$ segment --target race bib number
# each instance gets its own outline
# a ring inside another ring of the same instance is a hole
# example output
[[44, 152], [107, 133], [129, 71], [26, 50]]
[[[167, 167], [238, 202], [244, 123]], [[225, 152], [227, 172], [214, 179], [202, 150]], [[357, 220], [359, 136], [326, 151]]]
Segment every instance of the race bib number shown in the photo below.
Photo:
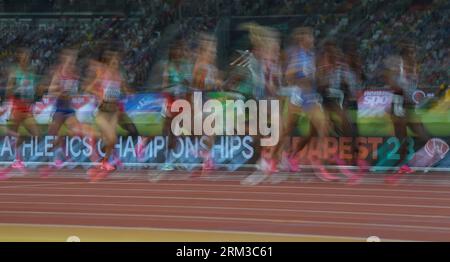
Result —
[[328, 96], [338, 101], [339, 105], [342, 107], [344, 99], [344, 94], [342, 90], [335, 88], [329, 88]]
[[107, 101], [114, 101], [119, 99], [120, 97], [120, 82], [116, 81], [106, 81], [103, 99]]
[[16, 89], [16, 94], [18, 94], [21, 98], [26, 99], [32, 99], [34, 96], [34, 86], [32, 81], [24, 80], [19, 86], [17, 90]]
[[72, 94], [76, 94], [77, 93], [79, 84], [78, 80], [71, 79], [69, 80], [61, 80], [61, 85], [63, 89], [63, 93], [64, 92]]

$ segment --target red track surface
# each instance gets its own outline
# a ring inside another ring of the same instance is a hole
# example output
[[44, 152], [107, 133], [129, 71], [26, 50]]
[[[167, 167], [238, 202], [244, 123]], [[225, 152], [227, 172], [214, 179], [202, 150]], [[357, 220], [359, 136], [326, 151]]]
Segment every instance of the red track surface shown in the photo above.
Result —
[[110, 179], [95, 183], [89, 183], [84, 179], [64, 177], [53, 177], [46, 179], [34, 177], [13, 178], [0, 182], [0, 223], [12, 223], [136, 227], [243, 231], [352, 237], [364, 238], [375, 235], [382, 239], [403, 240], [450, 241], [450, 184], [440, 176], [442, 183], [422, 183], [416, 182], [408, 185], [386, 186], [381, 183], [350, 186], [341, 183], [297, 182], [285, 182], [277, 185], [265, 184], [257, 186], [243, 186], [237, 181], [206, 181], [202, 179], [165, 181], [151, 183], [141, 179], [130, 180], [120, 179]]

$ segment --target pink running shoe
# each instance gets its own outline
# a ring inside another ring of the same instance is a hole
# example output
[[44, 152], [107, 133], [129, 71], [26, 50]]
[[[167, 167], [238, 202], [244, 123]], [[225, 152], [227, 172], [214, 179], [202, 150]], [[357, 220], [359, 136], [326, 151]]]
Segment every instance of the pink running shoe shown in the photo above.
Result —
[[25, 169], [25, 165], [24, 165], [23, 161], [19, 160], [15, 160], [13, 164], [10, 166], [14, 169], [18, 169], [22, 170]]
[[360, 159], [358, 159], [356, 163], [359, 169], [359, 170], [357, 173], [352, 176], [350, 176], [347, 182], [347, 185], [351, 185], [351, 186], [360, 184], [363, 179], [365, 175], [365, 174], [369, 172], [369, 165], [366, 160]]
[[335, 176], [328, 172], [328, 170], [320, 163], [316, 161], [313, 161], [312, 164], [315, 171], [314, 174], [321, 180], [326, 182], [339, 180], [339, 178]]
[[397, 173], [404, 174], [410, 174], [414, 172], [409, 166], [405, 164], [406, 165], [401, 166]]
[[64, 161], [60, 160], [61, 159], [56, 159], [54, 162], [54, 167], [57, 167], [55, 168], [60, 169], [64, 167]]
[[211, 155], [209, 151], [200, 151], [200, 154], [199, 154], [203, 159], [202, 169], [203, 171], [207, 171], [214, 170], [215, 168], [214, 162]]
[[139, 161], [143, 160], [144, 158], [144, 146], [143, 142], [138, 142], [136, 146], [136, 156]]
[[107, 171], [114, 171], [116, 169], [114, 165], [111, 164], [107, 161], [103, 161], [105, 162], [102, 162], [100, 169]]
[[300, 172], [299, 161], [294, 157], [289, 157], [288, 159], [290, 171], [295, 172]]
[[124, 167], [123, 163], [117, 155], [115, 155], [113, 160], [113, 164], [111, 165], [118, 167], [122, 169]]
[[368, 172], [369, 170], [369, 164], [366, 160], [362, 159], [358, 159], [356, 165], [357, 163], [357, 167], [358, 166], [360, 171], [364, 172]]
[[291, 155], [286, 152], [283, 152], [279, 167], [281, 171], [299, 172], [300, 171], [299, 164], [298, 160], [294, 157], [290, 156]]
[[207, 171], [214, 170], [215, 168], [214, 162], [213, 162], [212, 158], [208, 158], [204, 160], [202, 167], [203, 170]]
[[348, 165], [345, 161], [340, 158], [336, 156], [335, 155], [334, 160], [339, 167], [340, 165], [340, 170], [346, 177], [350, 178], [355, 176], [356, 174], [349, 169], [344, 166], [346, 166]]
[[259, 162], [258, 169], [262, 171], [267, 174], [277, 172], [277, 165], [276, 161], [272, 159], [268, 159], [264, 157], [262, 157]]
[[279, 167], [281, 171], [289, 172], [291, 169], [289, 161], [289, 157], [288, 153], [284, 152], [283, 151]]
[[93, 167], [89, 169], [88, 168], [87, 174], [90, 180], [90, 182], [94, 182], [93, 183], [100, 181], [105, 175], [103, 174], [108, 172], [106, 171], [101, 169], [101, 165], [99, 169], [99, 167]]
[[396, 174], [390, 176], [385, 179], [385, 183], [391, 185], [397, 185], [401, 178], [406, 174], [410, 174], [414, 172], [409, 166], [405, 164], [406, 165], [401, 166], [397, 172], [396, 173]]

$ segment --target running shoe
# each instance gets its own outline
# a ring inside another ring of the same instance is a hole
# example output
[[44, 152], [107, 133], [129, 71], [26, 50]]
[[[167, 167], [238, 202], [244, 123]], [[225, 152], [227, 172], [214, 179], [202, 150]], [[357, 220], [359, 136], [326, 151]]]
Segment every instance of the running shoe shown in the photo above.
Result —
[[101, 170], [108, 171], [114, 171], [116, 169], [115, 166], [106, 161], [104, 161], [103, 163], [102, 161], [101, 168], [100, 166]]
[[270, 177], [271, 173], [275, 172], [276, 170], [276, 162], [271, 159], [270, 160], [265, 157], [261, 157], [256, 166], [258, 170], [254, 172], [243, 180], [241, 182], [242, 185], [247, 185], [254, 186], [259, 184], [263, 182], [268, 178]]
[[298, 162], [297, 158], [291, 156], [291, 157], [288, 158], [289, 168], [290, 166], [290, 171], [294, 172], [298, 172], [300, 171], [299, 160]]
[[364, 172], [368, 172], [369, 170], [369, 164], [366, 160], [362, 159], [358, 159], [357, 162], [357, 166], [358, 166], [360, 171]]
[[120, 168], [121, 170], [124, 167], [123, 162], [121, 160], [119, 156], [115, 155], [113, 158], [113, 165]]
[[279, 166], [280, 171], [284, 171], [287, 172], [291, 171], [291, 165], [289, 161], [289, 157], [288, 153], [284, 152], [282, 154], [281, 160]]
[[328, 170], [320, 163], [316, 161], [313, 161], [312, 163], [314, 171], [315, 171], [314, 174], [321, 180], [325, 182], [334, 181], [339, 180], [339, 178], [335, 176], [328, 172]]
[[17, 169], [21, 169], [21, 170], [25, 168], [25, 166], [23, 162], [24, 161], [19, 160], [15, 160], [11, 166], [12, 168]]
[[414, 172], [409, 166], [405, 164], [404, 166], [403, 164], [395, 174], [390, 176], [385, 179], [385, 183], [388, 184], [393, 185], [397, 185], [401, 178], [406, 174], [410, 174]]
[[55, 166], [58, 170], [59, 169], [63, 168], [65, 163], [63, 163], [65, 162], [59, 159], [56, 159], [54, 162], [53, 166], [54, 164], [54, 168]]
[[140, 161], [144, 160], [144, 143], [141, 141], [137, 143], [136, 148], [136, 156], [138, 161]]
[[339, 167], [339, 169], [346, 177], [350, 178], [355, 176], [355, 173], [350, 170], [350, 169], [345, 166], [349, 165], [343, 160], [337, 156], [336, 157], [335, 155], [334, 160]]
[[397, 173], [402, 174], [410, 174], [414, 172], [414, 170], [409, 167], [409, 166], [405, 164], [406, 165], [402, 165], [399, 169]]
[[208, 158], [204, 160], [202, 167], [203, 170], [206, 171], [214, 170], [215, 168], [214, 162], [213, 162], [212, 158]]
[[165, 171], [171, 171], [175, 170], [175, 168], [173, 164], [169, 162], [164, 163], [161, 167], [160, 170]]
[[277, 164], [275, 160], [273, 159], [269, 159], [265, 157], [262, 157], [259, 162], [257, 166], [258, 170], [262, 171], [262, 172], [270, 174], [270, 173], [274, 173], [278, 171], [277, 168]]
[[214, 170], [215, 168], [214, 162], [210, 153], [211, 152], [202, 152], [201, 150], [200, 155], [203, 159], [202, 169], [203, 171], [207, 171]]

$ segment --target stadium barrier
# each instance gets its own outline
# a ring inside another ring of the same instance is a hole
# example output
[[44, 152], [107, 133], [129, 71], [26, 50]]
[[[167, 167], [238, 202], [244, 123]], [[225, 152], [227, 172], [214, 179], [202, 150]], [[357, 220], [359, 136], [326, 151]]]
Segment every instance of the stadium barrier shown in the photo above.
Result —
[[[124, 109], [138, 129], [140, 137], [127, 137], [127, 132], [119, 127], [120, 137], [116, 146], [116, 153], [123, 163], [143, 167], [162, 163], [169, 153], [167, 146], [167, 137], [162, 132], [164, 118], [163, 113], [166, 108], [167, 96], [162, 93], [155, 92], [130, 95], [123, 100]], [[358, 110], [352, 110], [352, 120], [357, 123], [359, 135], [356, 139], [359, 150], [359, 157], [366, 160], [374, 166], [390, 168], [392, 163], [399, 158], [399, 149], [402, 142], [393, 136], [393, 128], [389, 115], [391, 94], [383, 90], [367, 90], [358, 101]], [[212, 152], [214, 161], [217, 165], [231, 170], [255, 164], [261, 149], [255, 143], [253, 136], [236, 136], [217, 136]], [[421, 121], [432, 136], [443, 141], [427, 147], [430, 157], [438, 153], [441, 160], [433, 166], [439, 168], [450, 168], [448, 149], [450, 134], [450, 110], [416, 109], [416, 113], [417, 121]], [[300, 159], [304, 159], [303, 165], [308, 165], [307, 160], [311, 158], [323, 159], [327, 164], [334, 165], [333, 157], [337, 155], [341, 159], [345, 161], [352, 159], [352, 137], [328, 137], [324, 147], [318, 148], [314, 138], [306, 148], [299, 153]], [[89, 137], [74, 136], [69, 138], [63, 129], [60, 135], [64, 136], [64, 155], [72, 165], [90, 165], [92, 154], [102, 155], [100, 139], [92, 148]], [[171, 152], [175, 164], [189, 168], [200, 165], [202, 160], [199, 155], [200, 149], [206, 149], [206, 137], [183, 136], [177, 138], [177, 148]], [[30, 163], [45, 164], [53, 161], [52, 143], [56, 137], [48, 136], [28, 137], [21, 148], [23, 159]], [[0, 117], [0, 124], [2, 135], [0, 139], [0, 163], [8, 163], [14, 159], [14, 138], [5, 134], [12, 105], [4, 102]], [[95, 116], [96, 102], [94, 97], [87, 95], [80, 95], [72, 98], [72, 103], [79, 121], [86, 124], [92, 124]], [[55, 99], [46, 95], [41, 101], [35, 103], [33, 113], [42, 130], [46, 130], [55, 109]], [[300, 116], [298, 123], [298, 132], [292, 141], [300, 140], [310, 131], [307, 116]], [[409, 159], [424, 146], [411, 132], [411, 137], [406, 140]], [[413, 99], [419, 106], [424, 99], [433, 98], [433, 93], [428, 90], [417, 90]], [[211, 98], [223, 99], [240, 97], [235, 94], [224, 92], [211, 92], [206, 95]], [[146, 137], [151, 137], [145, 146], [143, 156], [139, 158], [136, 154], [135, 144]], [[20, 133], [27, 135], [26, 130], [21, 128]]]

